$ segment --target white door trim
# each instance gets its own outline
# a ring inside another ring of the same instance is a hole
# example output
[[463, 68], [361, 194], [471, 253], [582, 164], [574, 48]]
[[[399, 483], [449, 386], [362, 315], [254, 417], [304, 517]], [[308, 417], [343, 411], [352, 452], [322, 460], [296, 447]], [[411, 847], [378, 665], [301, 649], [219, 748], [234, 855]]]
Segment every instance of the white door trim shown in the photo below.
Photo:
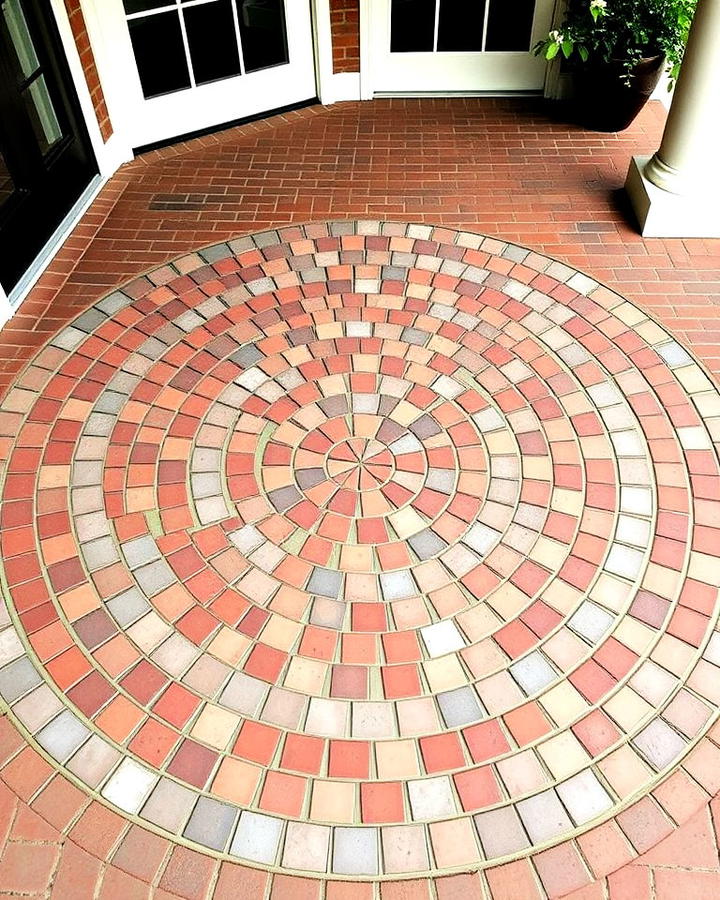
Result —
[[312, 0], [311, 5], [315, 59], [317, 91], [320, 103], [327, 104], [335, 102], [333, 84], [333, 56], [330, 5], [330, 0]]
[[360, 18], [360, 100], [372, 100], [374, 95], [373, 70], [373, 53], [372, 30], [373, 19], [372, 14], [372, 0], [360, 0], [359, 14]]
[[[355, 72], [334, 73], [330, 0], [312, 0], [313, 22], [318, 95], [321, 104], [328, 105], [341, 101], [360, 99], [360, 74]], [[364, 0], [360, 0], [362, 6]]]
[[[124, 147], [121, 139], [115, 133], [106, 144], [101, 134], [87, 83], [73, 35], [66, 8], [63, 0], [49, 0], [57, 24], [66, 58], [85, 123], [100, 172], [103, 176], [108, 177], [115, 172], [120, 165], [132, 158], [129, 147]], [[90, 38], [90, 30], [85, 11], [86, 2], [81, 2], [81, 6]]]

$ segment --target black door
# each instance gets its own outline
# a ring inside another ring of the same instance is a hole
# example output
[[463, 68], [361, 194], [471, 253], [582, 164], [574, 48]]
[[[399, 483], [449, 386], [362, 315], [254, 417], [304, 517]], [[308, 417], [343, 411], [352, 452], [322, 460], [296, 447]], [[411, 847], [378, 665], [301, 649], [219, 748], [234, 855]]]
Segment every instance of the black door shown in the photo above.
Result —
[[0, 283], [7, 292], [11, 290], [97, 172], [96, 164], [78, 105], [49, 2], [45, 0], [0, 0]]

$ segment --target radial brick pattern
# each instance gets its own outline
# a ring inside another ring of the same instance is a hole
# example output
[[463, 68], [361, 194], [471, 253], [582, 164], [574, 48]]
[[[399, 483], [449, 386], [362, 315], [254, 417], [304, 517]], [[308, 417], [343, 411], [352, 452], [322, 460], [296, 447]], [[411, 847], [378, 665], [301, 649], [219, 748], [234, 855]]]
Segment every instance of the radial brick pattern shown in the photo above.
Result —
[[567, 843], [615, 817], [626, 834], [659, 825], [654, 793], [714, 724], [720, 693], [720, 638], [717, 634], [720, 395], [701, 367], [666, 331], [628, 301], [561, 263], [495, 239], [428, 226], [359, 221], [289, 227], [231, 241], [185, 256], [106, 296], [53, 338], [11, 387], [0, 407], [0, 444], [9, 460], [2, 493], [2, 564], [10, 607], [0, 633], [0, 690], [12, 717], [56, 767], [101, 800], [163, 835], [252, 866], [341, 879], [414, 877], [489, 867]]

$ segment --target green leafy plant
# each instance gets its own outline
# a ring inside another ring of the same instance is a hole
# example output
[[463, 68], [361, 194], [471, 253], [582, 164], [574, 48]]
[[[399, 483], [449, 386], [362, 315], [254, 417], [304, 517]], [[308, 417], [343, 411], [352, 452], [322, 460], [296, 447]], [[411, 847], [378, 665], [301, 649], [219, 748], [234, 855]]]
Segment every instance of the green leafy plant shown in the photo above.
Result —
[[560, 55], [579, 64], [595, 65], [619, 60], [623, 63], [625, 83], [629, 85], [632, 79], [632, 69], [641, 59], [662, 54], [666, 57], [670, 89], [677, 78], [697, 0], [570, 0], [564, 20], [558, 29], [551, 31], [546, 39], [539, 41], [532, 50], [550, 60]]

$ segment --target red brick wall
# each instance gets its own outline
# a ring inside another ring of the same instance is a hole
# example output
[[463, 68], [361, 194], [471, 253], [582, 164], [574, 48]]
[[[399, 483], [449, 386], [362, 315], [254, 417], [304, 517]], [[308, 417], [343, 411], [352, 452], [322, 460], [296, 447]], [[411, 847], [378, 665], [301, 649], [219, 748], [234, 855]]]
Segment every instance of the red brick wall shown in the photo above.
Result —
[[113, 131], [95, 62], [79, 0], [65, 0], [65, 4], [76, 45], [102, 137], [106, 143]]
[[360, 72], [359, 35], [359, 0], [330, 0], [331, 22], [333, 49], [333, 73], [352, 72]]

